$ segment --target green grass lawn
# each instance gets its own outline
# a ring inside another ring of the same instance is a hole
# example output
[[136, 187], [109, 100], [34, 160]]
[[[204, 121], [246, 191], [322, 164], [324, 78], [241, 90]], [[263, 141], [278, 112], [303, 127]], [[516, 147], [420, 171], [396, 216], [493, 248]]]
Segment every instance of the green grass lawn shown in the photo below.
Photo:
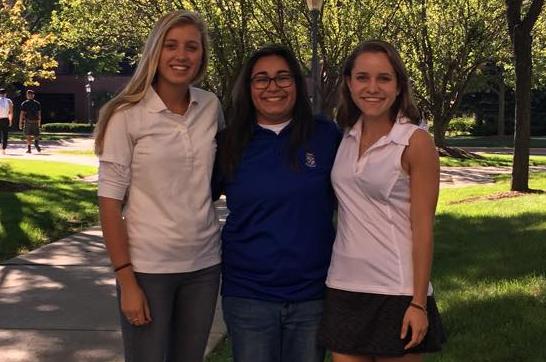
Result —
[[[440, 157], [440, 162], [441, 166], [458, 167], [469, 167], [492, 166], [501, 167], [499, 166], [511, 167], [513, 155], [495, 154], [490, 154], [484, 153], [479, 155], [484, 158], [465, 159], [450, 157]], [[530, 156], [529, 165], [534, 166], [542, 166], [546, 165], [546, 156]]]
[[[53, 162], [25, 160], [2, 160], [0, 164], [0, 181], [4, 182], [0, 194], [0, 261], [33, 249], [86, 227], [98, 223], [98, 211], [96, 205], [96, 186], [79, 180], [83, 177], [96, 173], [95, 167]], [[30, 189], [13, 192], [6, 191], [6, 181], [12, 182], [19, 187], [27, 185]]]
[[[489, 200], [484, 197], [509, 190], [509, 179], [501, 176], [496, 184], [446, 189], [441, 191], [435, 227], [435, 256], [432, 279], [436, 297], [448, 335], [448, 341], [442, 352], [428, 356], [426, 362], [487, 362], [514, 361], [537, 362], [546, 360], [546, 348], [543, 340], [546, 335], [546, 194], [530, 194], [518, 197]], [[224, 362], [231, 361], [228, 341], [219, 346], [207, 362]], [[530, 188], [546, 190], [546, 173], [533, 173], [531, 177]]]
[[[459, 136], [457, 137], [450, 137], [446, 138], [446, 143], [448, 146], [459, 147], [513, 147], [513, 136], [489, 136], [485, 137], [469, 136]], [[542, 148], [546, 147], [546, 137], [532, 137], [530, 141], [530, 147], [535, 148]]]

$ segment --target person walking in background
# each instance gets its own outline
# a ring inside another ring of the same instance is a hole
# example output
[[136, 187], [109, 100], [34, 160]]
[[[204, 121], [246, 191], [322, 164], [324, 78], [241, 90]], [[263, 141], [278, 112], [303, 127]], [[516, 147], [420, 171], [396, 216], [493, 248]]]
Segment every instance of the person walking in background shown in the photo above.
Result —
[[339, 204], [337, 233], [327, 280], [328, 289], [325, 306], [325, 313], [319, 336], [321, 343], [333, 351], [333, 362], [422, 361], [421, 353], [438, 351], [446, 339], [432, 292], [430, 278], [433, 250], [433, 223], [439, 188], [439, 158], [432, 139], [428, 133], [419, 127], [419, 113], [412, 98], [407, 73], [398, 53], [389, 43], [376, 40], [365, 42], [352, 52], [344, 66], [337, 120], [345, 131], [332, 172], [332, 181]]
[[215, 136], [224, 119], [221, 105], [216, 95], [193, 86], [205, 76], [208, 57], [208, 42], [206, 26], [195, 12], [177, 11], [163, 16], [156, 23], [147, 40], [138, 67], [125, 89], [102, 108], [97, 126], [95, 149], [100, 161], [98, 193], [101, 223], [106, 244], [116, 277], [125, 355], [126, 361], [165, 361], [202, 362], [215, 310], [219, 286], [220, 264], [220, 230], [213, 206], [210, 186], [216, 148]]
[[0, 87], [0, 135], [2, 142], [2, 154], [5, 155], [8, 142], [8, 135], [9, 129], [12, 125], [13, 119], [13, 104], [11, 100], [7, 98], [7, 94], [6, 89]]
[[323, 362], [324, 349], [317, 345], [317, 332], [323, 309], [324, 285], [334, 239], [333, 214], [335, 200], [330, 181], [330, 172], [341, 135], [336, 125], [330, 120], [313, 118], [303, 77], [298, 63], [292, 52], [283, 46], [274, 45], [261, 48], [252, 54], [241, 70], [232, 93], [232, 112], [228, 126], [219, 136], [219, 152], [213, 187], [215, 198], [221, 193], [225, 194], [229, 214], [222, 232], [222, 300], [224, 317], [232, 344], [234, 362]]
[[21, 104], [19, 128], [23, 129], [27, 144], [27, 149], [26, 153], [31, 153], [31, 146], [34, 137], [34, 144], [37, 151], [42, 152], [39, 144], [41, 121], [41, 106], [39, 102], [35, 100], [35, 92], [29, 89], [26, 93], [26, 100]]

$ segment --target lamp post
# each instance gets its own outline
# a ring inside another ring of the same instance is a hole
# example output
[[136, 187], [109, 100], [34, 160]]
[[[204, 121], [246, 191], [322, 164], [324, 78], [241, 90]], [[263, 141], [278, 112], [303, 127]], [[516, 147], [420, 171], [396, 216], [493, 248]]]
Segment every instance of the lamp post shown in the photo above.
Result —
[[312, 93], [312, 104], [313, 114], [318, 114], [321, 110], [320, 81], [320, 70], [317, 47], [318, 49], [318, 22], [321, 9], [323, 4], [323, 0], [306, 0], [309, 9], [311, 14], [312, 56]]
[[91, 97], [92, 89], [91, 85], [94, 81], [95, 80], [92, 74], [92, 72], [88, 72], [87, 75], [87, 81], [85, 85], [86, 96], [87, 98], [87, 119], [89, 124], [93, 123], [92, 117], [91, 106]]

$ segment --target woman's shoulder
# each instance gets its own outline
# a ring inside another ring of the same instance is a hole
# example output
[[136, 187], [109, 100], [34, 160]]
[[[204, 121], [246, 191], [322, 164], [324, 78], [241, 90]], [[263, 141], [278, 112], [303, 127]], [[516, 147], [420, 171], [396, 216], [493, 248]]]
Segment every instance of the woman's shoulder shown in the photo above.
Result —
[[329, 137], [336, 141], [340, 139], [342, 134], [342, 131], [338, 125], [331, 119], [323, 115], [316, 115], [315, 118], [315, 126], [318, 133], [325, 136]]

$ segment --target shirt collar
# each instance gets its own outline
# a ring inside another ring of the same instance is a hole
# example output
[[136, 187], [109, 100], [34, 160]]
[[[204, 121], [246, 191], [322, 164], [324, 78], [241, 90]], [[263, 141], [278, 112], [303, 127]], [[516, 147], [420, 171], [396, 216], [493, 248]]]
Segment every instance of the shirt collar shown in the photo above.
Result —
[[[405, 116], [401, 113], [398, 113], [396, 120], [393, 125], [393, 126], [389, 132], [385, 137], [381, 143], [386, 144], [392, 142], [402, 145], [409, 145], [409, 141], [407, 137], [407, 133], [404, 126], [411, 123], [410, 119]], [[346, 132], [345, 137], [352, 137], [359, 140], [362, 130], [362, 117], [360, 117], [350, 130]]]
[[[143, 99], [144, 104], [149, 111], [153, 113], [158, 113], [163, 112], [168, 110], [167, 106], [166, 106], [153, 87], [150, 86]], [[197, 105], [201, 102], [201, 96], [194, 87], [189, 87], [190, 97], [190, 105], [194, 104]]]

